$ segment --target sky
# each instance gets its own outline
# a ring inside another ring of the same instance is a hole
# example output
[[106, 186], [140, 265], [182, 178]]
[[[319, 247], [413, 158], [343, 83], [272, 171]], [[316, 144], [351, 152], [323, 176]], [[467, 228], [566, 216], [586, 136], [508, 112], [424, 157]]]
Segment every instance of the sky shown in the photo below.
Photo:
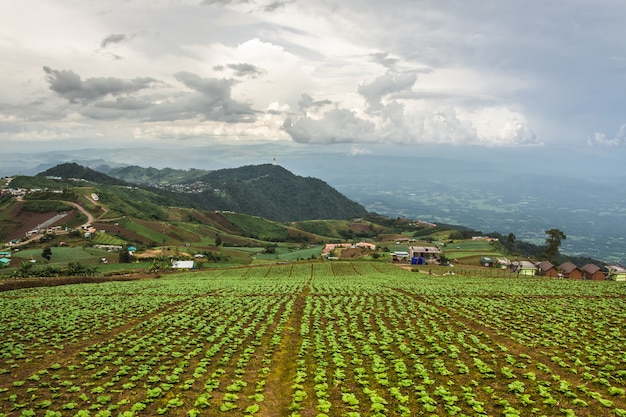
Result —
[[610, 153], [626, 149], [626, 3], [622, 0], [472, 0], [392, 0], [388, 2], [369, 0], [106, 0], [22, 0], [0, 2], [0, 142], [17, 151], [106, 147], [171, 145], [181, 147], [259, 143], [349, 146], [352, 153], [367, 153], [375, 146], [465, 145], [495, 147], [569, 147]]

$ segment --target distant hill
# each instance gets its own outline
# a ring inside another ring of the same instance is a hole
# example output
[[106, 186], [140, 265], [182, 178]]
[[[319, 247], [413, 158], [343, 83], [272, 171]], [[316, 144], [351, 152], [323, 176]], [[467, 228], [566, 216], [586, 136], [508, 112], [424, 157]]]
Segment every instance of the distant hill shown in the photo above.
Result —
[[268, 164], [228, 169], [224, 169], [211, 172], [197, 179], [195, 183], [209, 186], [202, 192], [195, 195], [196, 201], [205, 201], [215, 203], [217, 209], [228, 210], [251, 214], [278, 221], [289, 221], [319, 219], [342, 219], [365, 216], [368, 212], [363, 206], [349, 199], [326, 183], [316, 178], [296, 176], [282, 167]]
[[85, 180], [100, 184], [113, 185], [128, 185], [128, 183], [124, 181], [75, 163], [63, 163], [37, 174], [38, 177], [59, 177], [63, 179], [72, 179], [72, 178]]
[[195, 169], [183, 170], [170, 168], [158, 169], [150, 167], [146, 168], [134, 165], [108, 169], [108, 171], [98, 168], [101, 172], [105, 172], [110, 176], [132, 183], [136, 183], [149, 185], [162, 184], [178, 184], [188, 182], [196, 179], [210, 172], [209, 170]]
[[295, 221], [321, 219], [342, 219], [366, 216], [368, 212], [363, 206], [349, 199], [326, 183], [316, 178], [298, 176], [279, 166], [267, 164], [211, 171], [162, 169], [133, 167], [113, 169], [108, 174], [124, 180], [179, 193], [181, 197], [180, 204], [207, 210], [231, 211], [258, 216], [275, 221]]

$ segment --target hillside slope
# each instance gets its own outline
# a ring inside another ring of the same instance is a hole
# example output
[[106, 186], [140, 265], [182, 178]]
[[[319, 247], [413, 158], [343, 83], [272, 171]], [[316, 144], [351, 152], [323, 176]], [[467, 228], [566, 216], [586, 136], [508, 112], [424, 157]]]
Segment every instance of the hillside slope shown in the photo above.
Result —
[[267, 164], [204, 172], [195, 169], [190, 171], [133, 167], [109, 171], [117, 178], [179, 193], [182, 204], [206, 210], [233, 211], [279, 221], [295, 221], [319, 219], [343, 219], [366, 216], [368, 212], [363, 206], [349, 199], [326, 183], [316, 178], [298, 176], [279, 166]]
[[63, 179], [79, 179], [94, 182], [99, 184], [120, 185], [127, 185], [128, 183], [119, 179], [110, 176], [81, 165], [74, 163], [64, 163], [51, 168], [36, 175], [39, 177], [59, 177]]

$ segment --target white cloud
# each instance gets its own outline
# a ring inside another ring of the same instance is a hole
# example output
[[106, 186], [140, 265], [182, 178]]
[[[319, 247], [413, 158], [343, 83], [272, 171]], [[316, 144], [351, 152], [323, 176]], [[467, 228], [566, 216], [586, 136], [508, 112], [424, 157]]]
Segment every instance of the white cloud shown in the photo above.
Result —
[[[557, 142], [614, 146], [624, 144], [624, 133], [605, 135], [624, 114], [626, 81], [623, 74], [626, 3], [603, 0], [593, 3], [577, 0], [495, 2], [483, 0], [468, 3], [400, 0], [384, 4], [370, 0], [347, 0], [339, 3], [260, 0], [197, 0], [134, 2], [123, 0], [95, 3], [65, 0], [26, 0], [0, 4], [0, 86], [0, 135], [22, 141], [24, 132], [33, 132], [32, 138], [58, 136], [59, 140], [100, 137], [98, 131], [118, 140], [133, 138], [134, 127], [145, 133], [142, 140], [160, 140], [172, 134], [171, 140], [215, 140], [229, 136], [234, 140], [291, 140], [301, 143], [355, 143], [523, 145]], [[79, 122], [88, 132], [76, 130]]]
[[621, 124], [613, 138], [607, 138], [605, 134], [601, 132], [594, 132], [594, 134], [588, 137], [587, 144], [592, 146], [611, 147], [621, 146], [626, 144], [626, 124]]

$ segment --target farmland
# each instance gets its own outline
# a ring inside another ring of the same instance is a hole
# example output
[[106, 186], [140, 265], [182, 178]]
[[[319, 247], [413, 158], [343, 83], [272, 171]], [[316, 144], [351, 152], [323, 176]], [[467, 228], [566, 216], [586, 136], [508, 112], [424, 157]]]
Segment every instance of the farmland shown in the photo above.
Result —
[[338, 261], [289, 263], [242, 268], [202, 270], [144, 280], [23, 289], [0, 294], [0, 415], [13, 416], [301, 416], [557, 416], [626, 416], [626, 288], [621, 283], [538, 279], [492, 279], [452, 275], [447, 277], [407, 272], [388, 263]]

